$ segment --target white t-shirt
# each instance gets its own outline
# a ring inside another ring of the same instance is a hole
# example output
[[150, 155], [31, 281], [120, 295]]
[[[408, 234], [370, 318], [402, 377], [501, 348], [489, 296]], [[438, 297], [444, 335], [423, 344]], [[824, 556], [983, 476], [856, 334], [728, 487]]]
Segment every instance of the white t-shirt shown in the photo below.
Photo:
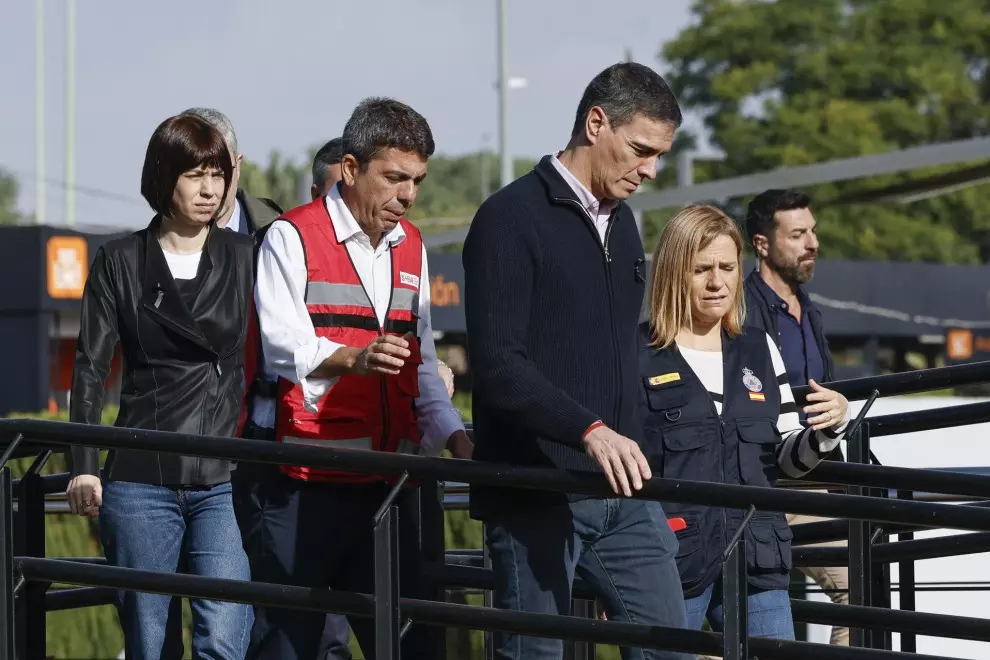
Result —
[[174, 254], [163, 248], [164, 255], [172, 276], [176, 280], [185, 280], [194, 279], [197, 274], [199, 265], [202, 255], [202, 251], [189, 254]]

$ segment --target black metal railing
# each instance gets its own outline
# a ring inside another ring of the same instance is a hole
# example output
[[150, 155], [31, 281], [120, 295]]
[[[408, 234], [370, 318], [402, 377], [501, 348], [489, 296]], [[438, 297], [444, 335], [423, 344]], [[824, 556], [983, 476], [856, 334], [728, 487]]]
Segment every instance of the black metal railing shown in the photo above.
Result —
[[[45, 657], [45, 612], [110, 603], [117, 589], [143, 591], [375, 617], [378, 658], [397, 658], [397, 643], [407, 622], [509, 632], [582, 641], [746, 658], [748, 652], [763, 658], [842, 658], [857, 659], [901, 657], [890, 651], [890, 632], [900, 632], [902, 651], [913, 650], [915, 634], [990, 641], [985, 619], [914, 612], [914, 560], [980, 552], [990, 549], [990, 491], [990, 476], [870, 465], [870, 435], [898, 433], [990, 421], [990, 405], [975, 404], [930, 411], [875, 417], [850, 439], [849, 464], [822, 464], [807, 479], [850, 490], [844, 495], [653, 478], [636, 497], [716, 506], [802, 513], [832, 520], [794, 527], [797, 542], [848, 539], [848, 548], [795, 548], [795, 563], [822, 566], [833, 562], [850, 565], [851, 605], [791, 601], [795, 620], [851, 627], [854, 634], [851, 648], [748, 637], [745, 624], [745, 578], [739, 570], [741, 546], [733, 542], [726, 550], [727, 625], [725, 635], [579, 618], [528, 614], [440, 602], [399, 599], [392, 567], [396, 565], [395, 509], [385, 502], [375, 520], [376, 593], [360, 594], [121, 569], [95, 559], [46, 559], [44, 549], [45, 494], [64, 491], [67, 476], [39, 474], [52, 449], [76, 445], [113, 449], [136, 449], [241, 461], [367, 472], [443, 483], [486, 484], [608, 497], [612, 493], [601, 477], [551, 470], [270, 443], [258, 441], [100, 427], [35, 420], [0, 420], [0, 466], [10, 457], [36, 455], [36, 461], [16, 484], [5, 467], [0, 475], [0, 649], [5, 657], [32, 660]], [[438, 589], [491, 589], [493, 579], [481, 550], [443, 552], [442, 517], [427, 521], [424, 508], [423, 533], [426, 571]], [[990, 362], [832, 384], [852, 399], [874, 393], [897, 394], [990, 380]], [[884, 572], [889, 562], [900, 563], [901, 611], [889, 609], [890, 583]], [[925, 528], [952, 528], [975, 532], [944, 539], [904, 540], [906, 535]], [[468, 486], [454, 486], [445, 493], [453, 509], [464, 504]], [[950, 496], [966, 504], [914, 500], [914, 494]], [[593, 599], [591, 591], [578, 580], [574, 598]], [[54, 582], [79, 588], [49, 589]], [[19, 522], [14, 525], [14, 498]]]

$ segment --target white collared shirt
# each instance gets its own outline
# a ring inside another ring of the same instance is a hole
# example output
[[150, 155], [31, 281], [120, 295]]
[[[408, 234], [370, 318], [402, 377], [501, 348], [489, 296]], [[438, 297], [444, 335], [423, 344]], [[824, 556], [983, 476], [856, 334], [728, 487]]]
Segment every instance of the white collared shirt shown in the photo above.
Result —
[[600, 239], [604, 244], [609, 219], [613, 210], [617, 207], [617, 202], [610, 200], [598, 200], [558, 158], [560, 152], [551, 155], [551, 162], [557, 171], [568, 184], [594, 224], [598, 232]]
[[235, 198], [233, 207], [233, 211], [231, 216], [226, 224], [223, 228], [237, 233], [241, 232], [242, 212], [240, 202]]
[[[259, 252], [255, 298], [261, 330], [261, 340], [268, 371], [301, 385], [306, 409], [315, 411], [318, 403], [339, 380], [310, 378], [309, 374], [343, 345], [316, 335], [304, 298], [308, 276], [304, 249], [298, 231], [287, 221], [275, 220], [267, 231]], [[424, 455], [437, 455], [443, 450], [450, 435], [464, 427], [459, 414], [452, 404], [438, 370], [436, 351], [431, 326], [429, 276], [426, 250], [423, 246], [417, 333], [421, 340], [422, 365], [418, 369], [420, 393], [415, 402]], [[335, 234], [344, 244], [361, 282], [373, 303], [380, 325], [384, 321], [391, 295], [392, 275], [390, 246], [397, 245], [407, 238], [400, 224], [382, 238], [377, 248], [373, 248], [370, 241], [340, 197], [338, 186], [333, 186], [325, 199]]]

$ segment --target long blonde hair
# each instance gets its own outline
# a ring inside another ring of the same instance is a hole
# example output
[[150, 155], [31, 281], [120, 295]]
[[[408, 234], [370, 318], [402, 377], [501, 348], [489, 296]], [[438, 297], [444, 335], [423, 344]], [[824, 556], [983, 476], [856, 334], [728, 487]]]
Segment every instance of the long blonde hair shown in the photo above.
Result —
[[[651, 325], [652, 345], [658, 348], [666, 348], [673, 344], [679, 331], [692, 325], [691, 300], [691, 279], [697, 255], [720, 236], [728, 236], [736, 245], [738, 268], [742, 269], [743, 240], [737, 224], [721, 210], [712, 205], [691, 205], [683, 209], [670, 219], [663, 231], [653, 255], [649, 320]], [[722, 320], [722, 327], [731, 338], [742, 333], [745, 315], [742, 273], [739, 279], [729, 311]]]

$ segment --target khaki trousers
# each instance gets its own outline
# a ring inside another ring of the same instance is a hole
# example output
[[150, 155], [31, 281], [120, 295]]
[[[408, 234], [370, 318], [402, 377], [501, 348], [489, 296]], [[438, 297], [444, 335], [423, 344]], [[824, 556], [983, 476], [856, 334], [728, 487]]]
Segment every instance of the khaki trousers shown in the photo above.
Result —
[[[800, 571], [811, 579], [824, 590], [833, 603], [840, 604], [849, 604], [848, 581], [848, 567], [799, 567]], [[849, 646], [849, 629], [842, 627], [833, 627], [831, 632], [830, 645]], [[823, 521], [828, 519], [798, 514], [787, 514], [786, 518], [789, 525], [795, 525]], [[847, 546], [845, 540], [825, 543], [815, 544], [809, 547], [842, 547]]]

